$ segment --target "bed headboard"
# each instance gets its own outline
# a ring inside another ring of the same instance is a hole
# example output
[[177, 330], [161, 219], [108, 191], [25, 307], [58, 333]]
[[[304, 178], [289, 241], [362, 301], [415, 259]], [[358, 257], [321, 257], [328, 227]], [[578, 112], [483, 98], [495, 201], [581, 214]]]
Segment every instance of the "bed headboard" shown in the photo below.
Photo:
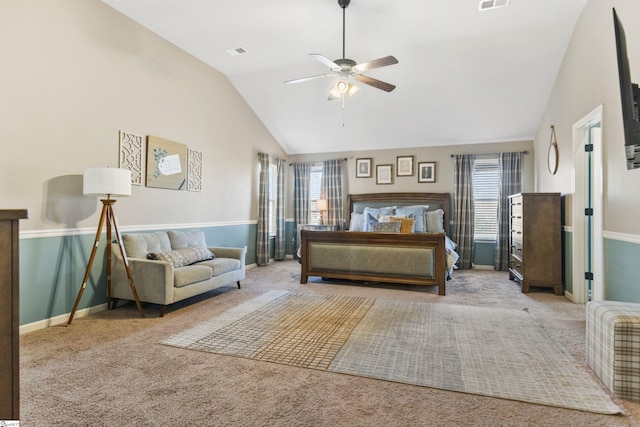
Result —
[[347, 197], [347, 206], [348, 210], [345, 214], [345, 220], [349, 223], [351, 212], [362, 213], [365, 207], [381, 207], [393, 205], [400, 207], [402, 206], [421, 205], [429, 205], [428, 211], [440, 209], [444, 210], [444, 219], [445, 229], [450, 235], [451, 207], [450, 193], [410, 193], [380, 193], [358, 194], [349, 194]]

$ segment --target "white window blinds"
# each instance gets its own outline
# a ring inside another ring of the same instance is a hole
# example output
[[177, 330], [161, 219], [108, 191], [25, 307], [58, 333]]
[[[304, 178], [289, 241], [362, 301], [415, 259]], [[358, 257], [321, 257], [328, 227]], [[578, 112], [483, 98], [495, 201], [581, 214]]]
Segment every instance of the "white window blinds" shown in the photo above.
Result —
[[323, 172], [323, 168], [322, 164], [315, 165], [311, 167], [310, 177], [309, 202], [310, 202], [309, 211], [310, 219], [309, 217], [310, 224], [320, 224], [320, 213], [317, 209], [316, 202], [321, 196], [320, 192], [321, 188]]
[[498, 208], [500, 177], [499, 165], [497, 157], [492, 158], [476, 158], [474, 162], [473, 177], [474, 208], [475, 212], [474, 221], [474, 240], [479, 241], [496, 241], [498, 225]]

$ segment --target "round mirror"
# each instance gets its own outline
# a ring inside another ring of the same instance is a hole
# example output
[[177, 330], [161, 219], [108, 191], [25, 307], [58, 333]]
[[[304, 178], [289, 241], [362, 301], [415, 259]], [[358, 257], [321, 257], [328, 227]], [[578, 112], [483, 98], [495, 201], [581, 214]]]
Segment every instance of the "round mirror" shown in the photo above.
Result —
[[557, 145], [557, 143], [550, 144], [548, 152], [548, 169], [551, 174], [554, 175], [556, 174], [558, 166], [558, 150]]

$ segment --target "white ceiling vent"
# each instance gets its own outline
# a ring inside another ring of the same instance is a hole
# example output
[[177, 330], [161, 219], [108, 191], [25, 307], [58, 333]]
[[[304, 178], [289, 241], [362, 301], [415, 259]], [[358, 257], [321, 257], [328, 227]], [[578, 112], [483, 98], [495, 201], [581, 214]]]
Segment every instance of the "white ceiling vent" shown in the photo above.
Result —
[[235, 48], [225, 49], [225, 52], [230, 55], [233, 56], [235, 56], [247, 53], [246, 49], [245, 49], [241, 47], [237, 47]]
[[479, 6], [479, 10], [482, 11], [493, 9], [501, 7], [508, 6], [510, 2], [510, 0], [480, 0]]

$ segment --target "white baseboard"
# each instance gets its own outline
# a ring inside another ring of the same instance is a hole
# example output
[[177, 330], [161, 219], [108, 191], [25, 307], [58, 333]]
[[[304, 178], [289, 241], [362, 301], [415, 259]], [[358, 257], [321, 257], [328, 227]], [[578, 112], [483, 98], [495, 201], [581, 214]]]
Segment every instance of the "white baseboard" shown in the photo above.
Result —
[[495, 270], [494, 266], [492, 265], [475, 265], [474, 264], [473, 269], [478, 270], [491, 270], [491, 271]]
[[572, 302], [574, 302], [573, 296], [571, 292], [565, 290], [564, 296]]
[[[19, 326], [19, 333], [22, 334], [57, 325], [66, 324], [70, 316], [70, 313], [66, 313], [58, 316], [23, 325]], [[106, 303], [76, 311], [74, 318], [75, 319], [87, 316], [91, 314], [107, 310], [109, 304]]]

